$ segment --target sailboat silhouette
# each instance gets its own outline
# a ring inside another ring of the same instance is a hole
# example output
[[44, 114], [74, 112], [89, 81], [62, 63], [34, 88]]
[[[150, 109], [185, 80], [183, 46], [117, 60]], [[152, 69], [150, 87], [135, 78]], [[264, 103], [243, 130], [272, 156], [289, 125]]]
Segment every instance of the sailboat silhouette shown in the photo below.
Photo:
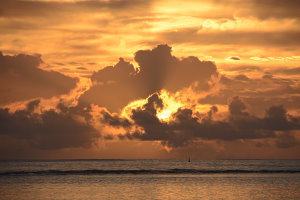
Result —
[[189, 152], [188, 154], [188, 162], [191, 162]]

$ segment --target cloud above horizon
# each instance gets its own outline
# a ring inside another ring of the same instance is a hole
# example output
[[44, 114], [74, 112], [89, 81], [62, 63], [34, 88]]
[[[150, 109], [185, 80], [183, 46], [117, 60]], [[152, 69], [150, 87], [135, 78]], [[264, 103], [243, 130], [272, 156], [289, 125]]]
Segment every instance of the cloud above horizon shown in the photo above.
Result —
[[[62, 104], [58, 104], [56, 109], [42, 110], [39, 109], [40, 100], [35, 100], [30, 102], [26, 106], [26, 108], [12, 112], [7, 108], [0, 108], [0, 133], [1, 137], [5, 137], [17, 139], [18, 144], [22, 141], [27, 143], [31, 146], [40, 149], [46, 149], [50, 150], [74, 147], [90, 147], [93, 143], [95, 138], [101, 136], [91, 124], [90, 106], [78, 106], [68, 107]], [[11, 149], [16, 148], [17, 144], [12, 144]]]
[[[189, 0], [185, 1], [153, 0], [64, 0], [60, 1], [52, 0], [32, 0], [28, 1], [16, 0], [7, 1], [0, 0], [0, 35], [2, 39], [0, 49], [7, 54], [15, 54], [22, 53], [26, 54], [41, 53], [47, 63], [57, 71], [63, 72], [67, 70], [74, 71], [74, 63], [80, 67], [85, 67], [91, 62], [105, 66], [113, 64], [118, 55], [127, 58], [134, 52], [146, 48], [150, 48], [154, 45], [166, 43], [172, 45], [176, 51], [178, 57], [186, 57], [193, 55], [201, 57], [210, 56], [218, 62], [227, 62], [226, 58], [235, 55], [243, 58], [242, 62], [249, 62], [251, 57], [264, 57], [279, 56], [286, 57], [299, 56], [299, 6], [299, 2], [292, 0], [281, 2], [274, 0], [263, 1], [253, 0], [233, 0], [227, 1], [205, 0], [197, 1]], [[91, 64], [86, 70], [77, 71], [82, 74], [100, 70]], [[273, 64], [279, 65], [283, 62], [269, 62]], [[267, 13], [266, 10], [273, 10]]]
[[[249, 15], [252, 16], [262, 19], [275, 18], [295, 18], [300, 19], [300, 7], [299, 9], [300, 4], [299, 1], [295, 0], [278, 1], [276, 0], [266, 0], [262, 1], [258, 0], [234, 0], [230, 1], [222, 0], [213, 0], [215, 3], [230, 7], [234, 7], [238, 6], [234, 14], [241, 16]], [[270, 10], [271, 8], [272, 12], [266, 12], [266, 10]]]
[[234, 97], [228, 106], [229, 111], [227, 116], [219, 121], [215, 119], [219, 108], [213, 105], [207, 113], [198, 113], [191, 109], [184, 108], [179, 108], [171, 117], [169, 121], [162, 121], [157, 116], [157, 111], [164, 108], [164, 103], [157, 92], [147, 99], [147, 103], [140, 107], [133, 109], [129, 120], [120, 117], [112, 116], [108, 113], [103, 113], [103, 122], [115, 127], [122, 127], [128, 131], [125, 135], [118, 135], [122, 139], [126, 138], [133, 139], [137, 139], [147, 141], [159, 141], [164, 145], [173, 148], [187, 146], [191, 143], [200, 139], [209, 140], [220, 140], [225, 141], [244, 140], [278, 138], [287, 138], [290, 140], [285, 140], [284, 145], [277, 145], [281, 148], [297, 145], [300, 143], [297, 140], [289, 131], [296, 130], [300, 130], [300, 118], [288, 114], [283, 106], [272, 106], [265, 111], [265, 116], [260, 118], [250, 114], [246, 111], [246, 106], [237, 95]]
[[80, 158], [185, 158], [184, 151], [198, 158], [300, 158], [300, 132], [299, 127], [300, 105], [300, 1], [294, 0], [150, 0], [0, 0], [0, 96], [0, 159]]
[[39, 67], [43, 62], [40, 55], [30, 55], [20, 54], [13, 56], [7, 55], [3, 55], [0, 51], [0, 90], [1, 92], [0, 105], [4, 105], [18, 101], [22, 101], [40, 97], [47, 98], [64, 94], [68, 93], [71, 89], [75, 88], [78, 78], [73, 78], [60, 73], [55, 71], [47, 71]]
[[[150, 49], [136, 51], [132, 62], [122, 58], [113, 66], [108, 66], [94, 72], [84, 79], [90, 79], [92, 86], [79, 91], [71, 104], [65, 100], [78, 80], [54, 71], [46, 71], [39, 65], [44, 64], [39, 55], [31, 55], [20, 54], [15, 56], [1, 55], [0, 59], [3, 81], [2, 88], [11, 91], [2, 94], [2, 101], [6, 96], [11, 97], [4, 104], [15, 102], [25, 105], [20, 108], [16, 108], [4, 106], [0, 107], [0, 138], [7, 143], [0, 143], [1, 152], [6, 152], [16, 156], [21, 151], [34, 150], [39, 156], [39, 152], [65, 151], [69, 149], [93, 149], [102, 145], [106, 148], [106, 143], [112, 142], [149, 142], [158, 143], [172, 153], [178, 153], [178, 149], [187, 148], [199, 149], [206, 148], [218, 155], [230, 153], [233, 147], [222, 148], [234, 143], [238, 149], [241, 142], [246, 143], [251, 151], [268, 147], [281, 152], [293, 152], [300, 147], [299, 137], [300, 129], [300, 105], [298, 100], [300, 84], [298, 71], [298, 67], [268, 69], [257, 66], [250, 66], [236, 65], [227, 71], [219, 69], [214, 61], [202, 61], [196, 56], [178, 57], [173, 55], [171, 47], [166, 44], [162, 44]], [[52, 106], [41, 105], [51, 102]], [[240, 61], [236, 55], [233, 59]], [[30, 155], [24, 153], [23, 158]], [[298, 157], [296, 153], [291, 156]], [[53, 96], [57, 99], [52, 101]], [[0, 158], [5, 158], [4, 154]]]
[[196, 83], [198, 85], [192, 88], [200, 93], [200, 92], [209, 90], [210, 85], [209, 84], [213, 77], [217, 77], [218, 75], [217, 69], [214, 63], [209, 61], [201, 61], [196, 57], [190, 57], [179, 59], [171, 55], [171, 48], [167, 45], [159, 45], [151, 50], [141, 50], [135, 53], [134, 59], [139, 65], [136, 70], [133, 65], [121, 58], [115, 66], [108, 66], [92, 74], [91, 79], [94, 84], [91, 89], [81, 96], [79, 100], [80, 102], [97, 104], [97, 105], [108, 108], [112, 112], [118, 112], [130, 102], [142, 98], [146, 98], [150, 95], [163, 89], [173, 93], [188, 87]]

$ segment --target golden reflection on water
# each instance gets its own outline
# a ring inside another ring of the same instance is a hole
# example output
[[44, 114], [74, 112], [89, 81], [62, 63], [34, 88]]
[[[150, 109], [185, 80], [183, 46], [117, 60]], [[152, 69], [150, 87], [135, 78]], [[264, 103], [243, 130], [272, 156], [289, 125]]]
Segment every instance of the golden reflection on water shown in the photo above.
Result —
[[[88, 176], [84, 175], [68, 176], [51, 176], [13, 177], [7, 178], [6, 185], [2, 178], [0, 190], [1, 199], [50, 199], [146, 199], [245, 199], [300, 199], [300, 174], [246, 174], [216, 175], [212, 174], [208, 175], [180, 175], [98, 175]], [[10, 182], [15, 184], [8, 184]]]

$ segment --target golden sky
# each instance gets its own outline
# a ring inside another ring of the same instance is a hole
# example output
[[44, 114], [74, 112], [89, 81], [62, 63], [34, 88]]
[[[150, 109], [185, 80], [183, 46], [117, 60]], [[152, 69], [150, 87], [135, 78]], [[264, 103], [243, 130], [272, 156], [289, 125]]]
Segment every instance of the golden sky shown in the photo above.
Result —
[[196, 158], [300, 158], [300, 2], [295, 0], [278, 1], [272, 0], [110, 0], [0, 0], [0, 92], [0, 159], [50, 158], [186, 158], [186, 151]]

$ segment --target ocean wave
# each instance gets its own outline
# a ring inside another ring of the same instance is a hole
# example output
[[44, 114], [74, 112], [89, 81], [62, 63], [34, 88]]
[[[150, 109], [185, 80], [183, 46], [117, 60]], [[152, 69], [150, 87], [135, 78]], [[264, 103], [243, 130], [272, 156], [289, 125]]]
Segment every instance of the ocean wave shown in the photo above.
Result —
[[291, 169], [285, 170], [269, 170], [271, 169], [253, 170], [236, 169], [230, 170], [218, 170], [190, 169], [176, 169], [156, 170], [141, 169], [139, 170], [52, 170], [30, 171], [10, 171], [0, 172], [0, 176], [26, 175], [95, 175], [118, 174], [242, 174], [257, 173], [262, 174], [267, 173], [265, 174], [272, 173], [300, 173], [300, 170], [289, 170]]

